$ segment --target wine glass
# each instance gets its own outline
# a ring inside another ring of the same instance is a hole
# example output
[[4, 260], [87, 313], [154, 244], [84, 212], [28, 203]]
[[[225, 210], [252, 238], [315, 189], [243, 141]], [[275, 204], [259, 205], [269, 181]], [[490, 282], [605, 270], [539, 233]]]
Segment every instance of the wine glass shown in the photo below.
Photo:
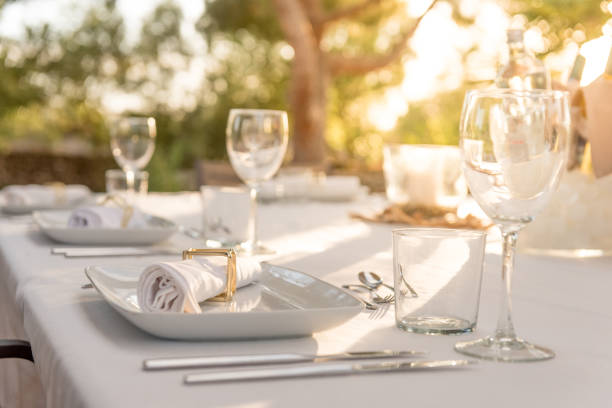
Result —
[[555, 354], [549, 349], [528, 343], [516, 336], [511, 315], [511, 278], [513, 270], [515, 249], [518, 232], [543, 209], [556, 189], [567, 160], [570, 122], [567, 92], [543, 90], [519, 91], [503, 89], [469, 91], [465, 97], [460, 126], [460, 137], [463, 156], [463, 169], [467, 182], [476, 201], [501, 230], [503, 241], [500, 308], [496, 331], [493, 335], [473, 341], [457, 343], [454, 349], [470, 356], [499, 361], [533, 361], [553, 358]]
[[237, 174], [250, 189], [250, 210], [248, 230], [248, 240], [241, 244], [241, 250], [249, 254], [264, 254], [273, 252], [259, 243], [257, 236], [257, 193], [260, 183], [270, 179], [279, 169], [286, 151], [288, 140], [288, 121], [286, 112], [273, 110], [247, 109], [231, 109], [229, 115], [226, 131], [226, 145], [231, 164]]
[[156, 127], [155, 119], [151, 117], [137, 117], [131, 116], [119, 118], [111, 127], [110, 140], [112, 153], [116, 162], [125, 171], [128, 196], [134, 194], [135, 173], [142, 169], [147, 165], [151, 158], [155, 149]]

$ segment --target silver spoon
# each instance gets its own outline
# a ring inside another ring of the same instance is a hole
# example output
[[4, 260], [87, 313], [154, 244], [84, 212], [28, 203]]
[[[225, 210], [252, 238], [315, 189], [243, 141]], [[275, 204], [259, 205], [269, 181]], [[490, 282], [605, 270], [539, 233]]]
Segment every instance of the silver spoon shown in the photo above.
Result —
[[[374, 272], [368, 271], [361, 271], [358, 275], [359, 280], [365, 285], [375, 290], [379, 287], [382, 286], [386, 287], [394, 291], [394, 287], [383, 282], [382, 278]], [[418, 295], [411, 286], [407, 283], [402, 274], [402, 279], [404, 283], [407, 287], [412, 297], [418, 297]]]

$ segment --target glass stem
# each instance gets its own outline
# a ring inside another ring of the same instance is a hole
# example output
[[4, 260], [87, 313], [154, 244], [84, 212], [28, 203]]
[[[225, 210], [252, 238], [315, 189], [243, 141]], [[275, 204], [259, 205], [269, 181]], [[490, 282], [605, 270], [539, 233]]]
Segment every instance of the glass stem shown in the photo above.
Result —
[[248, 229], [248, 244], [251, 249], [255, 248], [257, 244], [257, 196], [258, 186], [253, 184], [250, 188], [250, 209]]
[[497, 326], [494, 337], [498, 340], [510, 340], [516, 337], [512, 320], [511, 285], [512, 274], [514, 267], [514, 259], [518, 230], [513, 230], [509, 231], [502, 228], [503, 245], [501, 286], [502, 284], [499, 308], [499, 314]]
[[131, 195], [134, 193], [135, 185], [135, 172], [131, 170], [127, 170], [125, 171], [126, 177], [126, 186], [128, 194]]

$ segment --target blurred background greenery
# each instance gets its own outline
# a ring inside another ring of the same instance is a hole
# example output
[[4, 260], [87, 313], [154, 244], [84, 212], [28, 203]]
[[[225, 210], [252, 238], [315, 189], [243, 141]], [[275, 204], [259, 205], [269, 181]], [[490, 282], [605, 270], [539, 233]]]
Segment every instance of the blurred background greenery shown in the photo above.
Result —
[[[157, 149], [147, 169], [151, 174], [151, 190], [172, 191], [194, 187], [190, 176], [195, 160], [225, 159], [225, 124], [230, 107], [257, 107], [289, 110], [290, 74], [294, 52], [279, 25], [279, 14], [272, 0], [167, 0], [146, 2], [112, 1], [0, 1], [0, 154], [34, 152], [104, 158], [109, 162], [108, 124], [114, 115], [129, 113], [156, 117], [158, 129]], [[582, 44], [603, 35], [607, 40], [612, 34], [612, 0], [449, 0], [439, 1], [421, 23], [400, 57], [380, 69], [361, 75], [340, 75], [328, 79], [325, 112], [326, 166], [368, 170], [380, 169], [382, 145], [387, 142], [453, 144], [458, 141], [458, 121], [465, 88], [489, 85], [504, 54], [505, 30], [513, 25], [526, 28], [526, 45], [545, 60], [555, 79], [563, 82]], [[321, 42], [321, 50], [351, 55], [384, 53], [409, 23], [424, 12], [431, 0], [389, 0], [376, 2], [327, 28]], [[326, 14], [361, 4], [364, 0], [321, 0], [321, 7]]]

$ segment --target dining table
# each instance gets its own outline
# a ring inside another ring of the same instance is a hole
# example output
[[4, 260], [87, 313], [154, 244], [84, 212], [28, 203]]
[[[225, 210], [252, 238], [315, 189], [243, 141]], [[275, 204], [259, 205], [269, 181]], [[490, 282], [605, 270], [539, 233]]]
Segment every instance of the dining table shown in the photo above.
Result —
[[[118, 256], [69, 258], [51, 252], [52, 247], [63, 246], [43, 235], [30, 216], [0, 216], [0, 338], [19, 338], [30, 341], [35, 361], [0, 360], [0, 407], [234, 407], [253, 408], [276, 407], [553, 407], [611, 407], [610, 385], [612, 366], [612, 257], [601, 256], [589, 258], [520, 252], [517, 256], [512, 291], [512, 310], [518, 335], [555, 351], [555, 359], [530, 363], [479, 362], [460, 369], [414, 371], [350, 376], [326, 376], [212, 384], [184, 385], [183, 375], [197, 370], [144, 371], [144, 359], [167, 357], [278, 353], [324, 354], [368, 350], [416, 350], [426, 352], [426, 360], [464, 359], [452, 348], [456, 342], [479, 338], [495, 330], [501, 288], [501, 246], [492, 233], [486, 252], [477, 328], [472, 333], [457, 335], [427, 335], [404, 332], [396, 327], [393, 307], [375, 316], [366, 309], [339, 326], [307, 337], [187, 341], [158, 338], [134, 326], [113, 309], [95, 289], [90, 288], [84, 270], [90, 265], [141, 266], [172, 259], [173, 255]], [[348, 201], [279, 200], [258, 205], [260, 239], [276, 252], [265, 261], [309, 274], [336, 286], [357, 282], [358, 271], [376, 271], [386, 282], [393, 283], [392, 231], [398, 225], [363, 222], [350, 215], [376, 213], [389, 205], [383, 195], [370, 194]], [[138, 201], [144, 210], [186, 227], [201, 228], [202, 208], [199, 192], [175, 193], [152, 193]], [[177, 232], [167, 244], [177, 248], [202, 247], [203, 241]]]

